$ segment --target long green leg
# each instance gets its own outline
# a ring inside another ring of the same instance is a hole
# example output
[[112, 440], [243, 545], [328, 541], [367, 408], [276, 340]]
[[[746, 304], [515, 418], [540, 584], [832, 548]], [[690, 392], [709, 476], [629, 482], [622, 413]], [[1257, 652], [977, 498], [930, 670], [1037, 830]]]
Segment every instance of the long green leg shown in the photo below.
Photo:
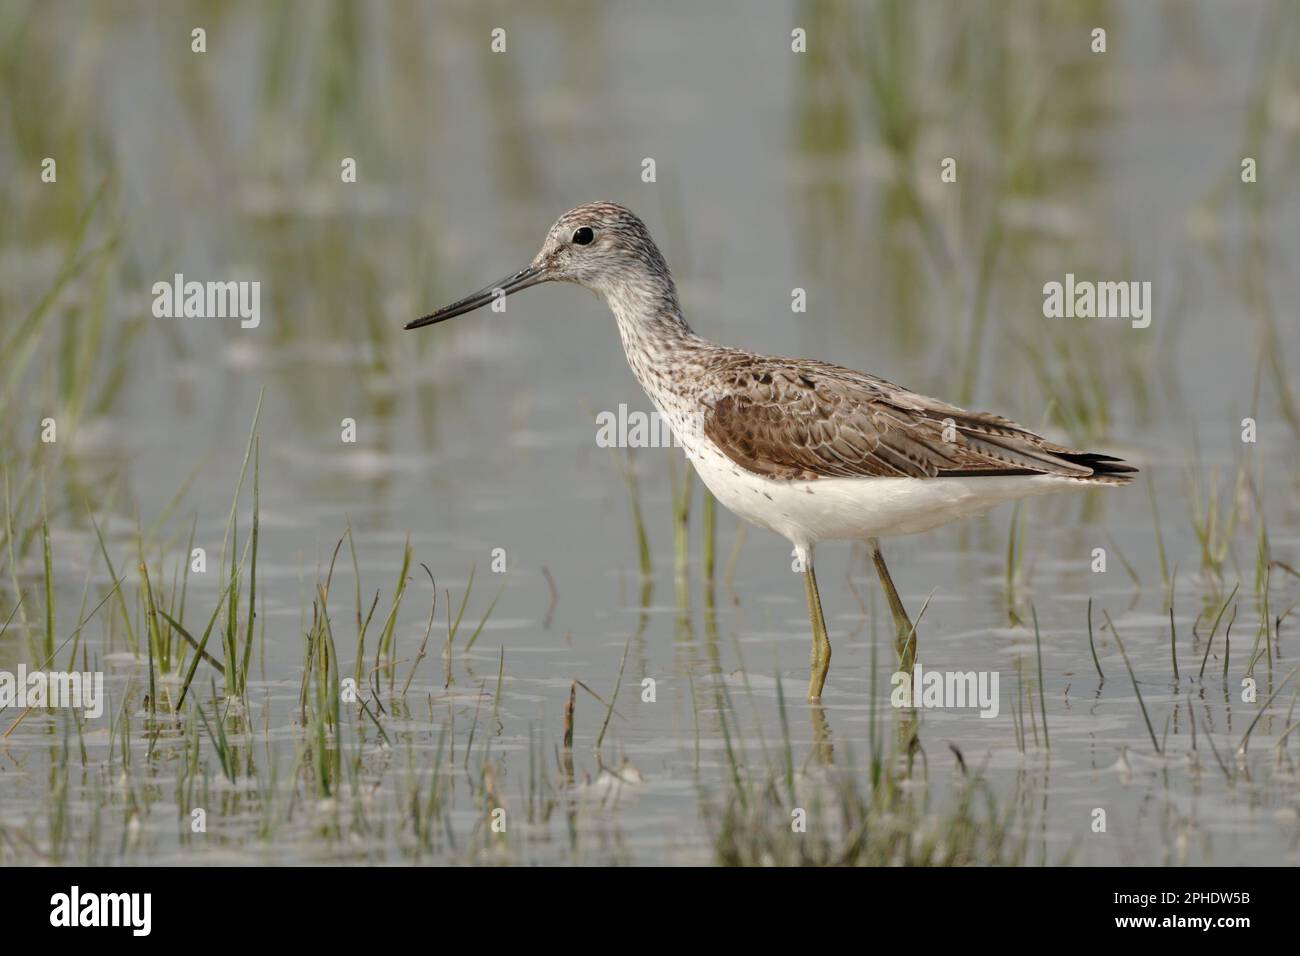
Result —
[[812, 647], [810, 664], [811, 670], [808, 697], [811, 702], [820, 700], [828, 671], [832, 652], [825, 624], [820, 597], [813, 567], [810, 560], [804, 573], [806, 593], [812, 630]]
[[872, 550], [873, 562], [890, 607], [896, 631], [896, 648], [902, 670], [911, 674], [915, 662], [917, 645], [917, 635], [894, 585], [881, 551], [878, 539], [873, 538], [868, 540]]

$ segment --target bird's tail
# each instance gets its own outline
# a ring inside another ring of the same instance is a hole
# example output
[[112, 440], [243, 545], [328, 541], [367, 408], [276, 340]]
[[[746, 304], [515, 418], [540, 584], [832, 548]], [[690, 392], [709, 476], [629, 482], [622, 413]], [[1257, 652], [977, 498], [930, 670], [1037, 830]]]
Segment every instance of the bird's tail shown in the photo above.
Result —
[[1092, 475], [1084, 476], [1080, 480], [1111, 484], [1128, 484], [1138, 473], [1138, 469], [1121, 459], [1111, 456], [1093, 453], [1058, 453], [1057, 457], [1077, 465], [1092, 468]]

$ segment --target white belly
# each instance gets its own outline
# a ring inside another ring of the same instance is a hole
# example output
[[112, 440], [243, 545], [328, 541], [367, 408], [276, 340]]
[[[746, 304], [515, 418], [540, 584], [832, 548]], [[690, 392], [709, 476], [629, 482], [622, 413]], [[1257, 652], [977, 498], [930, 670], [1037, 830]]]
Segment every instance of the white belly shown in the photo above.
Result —
[[925, 479], [899, 478], [827, 478], [787, 481], [758, 476], [739, 467], [705, 441], [692, 458], [698, 474], [717, 500], [738, 516], [781, 535], [800, 548], [824, 540], [853, 539], [921, 533], [962, 517], [981, 514], [997, 504], [1035, 495], [1066, 490], [1082, 490], [1087, 485], [1076, 479], [1049, 476], [965, 477]]

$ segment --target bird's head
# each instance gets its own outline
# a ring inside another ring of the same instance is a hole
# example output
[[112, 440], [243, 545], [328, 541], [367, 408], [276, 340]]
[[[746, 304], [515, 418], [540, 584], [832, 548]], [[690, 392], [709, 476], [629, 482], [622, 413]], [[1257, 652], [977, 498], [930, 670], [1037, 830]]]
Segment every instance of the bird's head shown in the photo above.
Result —
[[623, 205], [605, 202], [594, 202], [579, 206], [561, 215], [549, 231], [539, 251], [527, 267], [437, 311], [408, 323], [405, 328], [414, 329], [446, 320], [475, 310], [520, 290], [548, 281], [564, 281], [584, 286], [607, 300], [641, 293], [654, 294], [673, 289], [667, 265], [642, 221]]

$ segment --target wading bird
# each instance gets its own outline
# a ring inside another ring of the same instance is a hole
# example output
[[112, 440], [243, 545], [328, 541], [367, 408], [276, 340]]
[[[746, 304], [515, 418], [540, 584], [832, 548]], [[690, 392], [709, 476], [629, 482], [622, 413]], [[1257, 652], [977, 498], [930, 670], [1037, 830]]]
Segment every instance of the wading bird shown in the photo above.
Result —
[[915, 657], [915, 633], [880, 552], [878, 537], [924, 532], [958, 518], [979, 514], [999, 503], [1050, 492], [1129, 483], [1136, 469], [1111, 456], [1073, 451], [1049, 441], [1008, 420], [925, 397], [877, 377], [819, 361], [771, 357], [711, 343], [693, 332], [684, 319], [669, 268], [642, 221], [622, 205], [595, 201], [560, 215], [529, 266], [463, 299], [405, 325], [411, 330], [471, 312], [504, 296], [550, 280], [580, 284], [603, 298], [615, 317], [629, 365], [642, 387], [671, 427], [710, 493], [737, 516], [789, 539], [803, 572], [812, 632], [810, 700], [820, 700], [832, 655], [814, 571], [814, 546], [823, 540], [867, 540], [892, 615], [905, 668]]

